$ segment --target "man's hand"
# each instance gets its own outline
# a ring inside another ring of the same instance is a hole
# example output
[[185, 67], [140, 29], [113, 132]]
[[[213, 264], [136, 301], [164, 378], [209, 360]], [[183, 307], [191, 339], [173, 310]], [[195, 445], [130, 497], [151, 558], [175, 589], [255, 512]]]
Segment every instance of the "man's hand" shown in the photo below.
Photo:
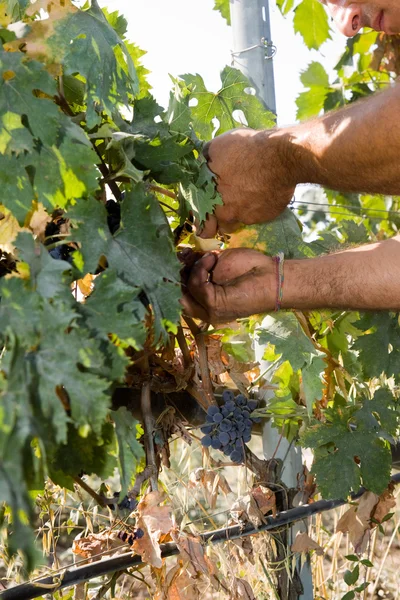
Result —
[[[326, 308], [354, 310], [387, 310], [400, 311], [400, 235], [381, 242], [364, 245], [330, 255], [311, 258], [284, 260], [284, 281], [282, 307], [303, 310]], [[274, 310], [277, 290], [276, 265], [272, 259], [254, 250], [240, 248], [223, 251], [219, 254], [208, 254], [195, 263], [191, 270], [187, 285], [187, 292], [182, 301], [185, 313], [210, 323], [228, 322], [233, 319]]]
[[223, 251], [219, 254], [208, 254], [203, 257], [193, 266], [187, 285], [187, 292], [181, 301], [186, 314], [212, 324], [228, 322], [243, 317], [272, 310], [275, 305], [276, 284], [275, 277], [275, 266], [271, 258], [253, 250], [243, 248]]
[[217, 137], [205, 146], [204, 151], [209, 167], [216, 177], [217, 188], [225, 205], [216, 207], [215, 215], [209, 216], [200, 235], [204, 237], [214, 237], [218, 230], [222, 233], [230, 233], [241, 223], [249, 224], [265, 222], [273, 219], [281, 213], [292, 198], [296, 182], [290, 178], [291, 166], [285, 159], [283, 138], [279, 130], [265, 131], [257, 131], [250, 129], [236, 129]]

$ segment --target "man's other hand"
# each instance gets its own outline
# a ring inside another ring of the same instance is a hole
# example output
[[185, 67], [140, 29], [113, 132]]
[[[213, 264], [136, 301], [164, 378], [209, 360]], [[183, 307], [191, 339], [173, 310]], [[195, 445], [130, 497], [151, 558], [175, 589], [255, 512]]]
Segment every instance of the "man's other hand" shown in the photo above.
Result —
[[204, 255], [193, 267], [187, 285], [187, 290], [181, 301], [185, 314], [213, 324], [230, 322], [235, 319], [272, 310], [275, 305], [276, 281], [275, 266], [271, 258], [251, 249], [240, 248]]
[[206, 145], [203, 152], [208, 162], [208, 166], [215, 175], [218, 190], [221, 195], [224, 204], [216, 207], [215, 214], [209, 216], [200, 234], [203, 238], [214, 237], [217, 231], [221, 233], [230, 233], [242, 223], [247, 224], [260, 223], [272, 220], [282, 212], [293, 196], [296, 182], [291, 180], [291, 166], [287, 160], [286, 146], [288, 137], [279, 130], [259, 131], [248, 129], [235, 129], [218, 136]]

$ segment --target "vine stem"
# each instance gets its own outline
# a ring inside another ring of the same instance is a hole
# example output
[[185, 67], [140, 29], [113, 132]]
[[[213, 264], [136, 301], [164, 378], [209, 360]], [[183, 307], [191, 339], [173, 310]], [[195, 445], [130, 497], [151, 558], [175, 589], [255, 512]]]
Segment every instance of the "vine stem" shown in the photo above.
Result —
[[146, 456], [146, 464], [151, 469], [150, 482], [151, 490], [154, 491], [158, 490], [158, 483], [157, 472], [158, 472], [153, 438], [154, 428], [154, 420], [151, 408], [151, 394], [150, 381], [145, 381], [142, 387], [141, 398], [141, 409], [143, 418], [144, 430], [144, 441]]
[[184, 364], [186, 368], [187, 368], [192, 365], [192, 361], [187, 343], [186, 344], [186, 339], [184, 335], [183, 329], [181, 325], [179, 325], [177, 333], [176, 338], [184, 360]]
[[208, 363], [207, 350], [205, 342], [204, 333], [191, 318], [185, 316], [185, 320], [189, 328], [195, 339], [198, 350], [200, 373], [201, 371], [202, 387], [209, 407], [210, 405], [218, 405], [214, 396], [212, 383], [208, 367]]
[[[96, 501], [103, 508], [107, 506], [108, 504], [105, 498], [96, 493], [90, 486], [79, 477], [75, 476], [73, 478], [76, 484], [78, 485]], [[115, 499], [113, 499], [113, 503], [115, 503]]]
[[176, 200], [177, 198], [175, 193], [160, 186], [155, 185], [150, 183], [149, 188], [150, 190], [170, 198]]

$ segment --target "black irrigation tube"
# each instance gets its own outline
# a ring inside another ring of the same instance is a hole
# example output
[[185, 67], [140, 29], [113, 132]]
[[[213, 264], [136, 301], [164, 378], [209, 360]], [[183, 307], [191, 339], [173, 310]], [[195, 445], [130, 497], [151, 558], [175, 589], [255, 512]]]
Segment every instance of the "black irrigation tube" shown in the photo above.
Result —
[[[0, 593], [0, 600], [29, 600], [66, 588], [112, 572], [122, 571], [130, 567], [143, 564], [140, 556], [129, 553], [82, 566], [64, 570], [55, 576], [51, 576], [29, 583], [21, 584]], [[277, 517], [266, 517], [266, 522], [258, 528], [248, 525], [244, 527], [235, 526], [206, 533], [199, 535], [203, 542], [210, 542], [214, 544], [236, 539], [261, 532], [273, 530], [319, 513], [331, 510], [347, 503], [347, 500], [337, 499], [335, 500], [323, 500], [307, 505], [280, 512]], [[175, 543], [161, 544], [161, 554], [163, 558], [179, 554], [179, 550]], [[352, 500], [358, 499], [366, 490], [361, 488], [359, 492], [351, 496]], [[400, 473], [396, 473], [391, 480], [395, 484], [400, 482]]]

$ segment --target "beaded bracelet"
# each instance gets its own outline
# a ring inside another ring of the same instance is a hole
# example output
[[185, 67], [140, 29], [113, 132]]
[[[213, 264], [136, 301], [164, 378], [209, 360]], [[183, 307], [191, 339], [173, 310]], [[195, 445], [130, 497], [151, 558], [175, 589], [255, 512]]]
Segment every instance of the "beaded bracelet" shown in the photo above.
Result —
[[280, 311], [283, 297], [284, 272], [283, 268], [284, 266], [284, 252], [278, 252], [277, 256], [273, 256], [273, 260], [276, 264], [276, 272], [277, 282], [276, 297], [275, 312]]

